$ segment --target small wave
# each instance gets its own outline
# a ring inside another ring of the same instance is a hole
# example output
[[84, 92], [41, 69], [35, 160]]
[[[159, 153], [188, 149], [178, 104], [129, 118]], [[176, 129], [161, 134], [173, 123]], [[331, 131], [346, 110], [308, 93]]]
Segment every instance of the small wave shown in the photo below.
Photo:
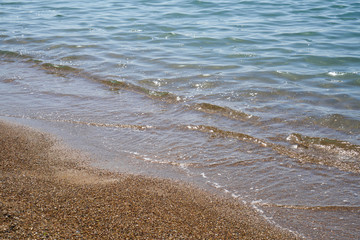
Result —
[[188, 125], [186, 128], [190, 130], [193, 130], [202, 132], [209, 133], [214, 137], [222, 137], [227, 138], [225, 137], [234, 138], [243, 141], [254, 143], [260, 145], [264, 147], [269, 147], [267, 146], [272, 145], [261, 139], [245, 134], [237, 132], [228, 131], [217, 128], [212, 126], [200, 125]]
[[337, 66], [342, 65], [345, 63], [350, 63], [354, 64], [356, 63], [360, 63], [360, 58], [356, 57], [332, 57], [324, 56], [306, 55], [301, 56], [301, 55], [298, 57], [302, 57], [304, 61], [317, 66], [327, 66], [325, 67], [332, 66]]
[[181, 97], [175, 95], [169, 92], [157, 91], [152, 90], [130, 83], [121, 81], [113, 80], [100, 80], [100, 82], [106, 85], [111, 87], [112, 90], [119, 90], [124, 89], [122, 90], [127, 90], [139, 93], [144, 94], [152, 98], [154, 98], [162, 100], [169, 102], [177, 102], [181, 101]]
[[176, 102], [181, 101], [181, 98], [169, 92], [156, 91], [149, 89], [130, 83], [121, 81], [113, 80], [105, 80], [101, 78], [95, 76], [90, 73], [86, 72], [79, 68], [75, 68], [67, 65], [63, 65], [48, 63], [44, 63], [41, 61], [31, 59], [31, 61], [35, 63], [48, 72], [60, 76], [65, 76], [69, 74], [76, 74], [76, 75], [86, 79], [98, 82], [111, 87], [111, 90], [121, 90], [119, 89], [127, 90], [139, 93], [144, 94], [152, 98], [160, 99], [169, 102]]
[[[77, 121], [75, 120], [59, 119], [56, 120], [46, 119], [42, 117], [28, 117], [26, 118], [33, 119], [37, 119], [50, 121], [55, 122], [61, 122], [75, 124], [91, 126], [99, 127], [112, 128], [121, 128], [125, 129], [142, 130], [146, 130], [155, 128], [154, 126], [146, 125], [125, 124], [107, 123], [95, 122]], [[5, 115], [3, 116], [18, 118], [24, 118], [23, 116], [9, 115]]]
[[6, 59], [6, 60], [15, 59], [13, 58], [18, 59], [31, 59], [31, 56], [26, 54], [10, 51], [8, 51], [0, 50], [0, 57]]
[[93, 61], [98, 60], [98, 57], [86, 54], [79, 54], [77, 55], [68, 55], [64, 57], [63, 57], [59, 60], [66, 62], [70, 62], [70, 63], [74, 61]]
[[225, 57], [229, 58], [249, 58], [256, 57], [256, 54], [250, 53], [233, 53], [235, 54], [230, 54]]
[[192, 106], [192, 108], [196, 110], [210, 114], [216, 114], [224, 116], [228, 118], [239, 120], [250, 120], [248, 119], [255, 120], [255, 121], [259, 119], [259, 117], [239, 111], [226, 107], [223, 107], [216, 105], [208, 103], [199, 103]]
[[269, 75], [273, 75], [276, 77], [282, 78], [286, 80], [293, 81], [299, 81], [309, 79], [316, 77], [316, 75], [310, 74], [300, 74], [287, 71], [282, 71], [278, 70], [276, 71], [268, 72]]
[[359, 156], [360, 154], [360, 147], [359, 145], [351, 144], [350, 142], [331, 139], [326, 138], [314, 137], [305, 136], [297, 133], [292, 133], [294, 134], [289, 135], [287, 139], [287, 140], [307, 148], [315, 148], [323, 150], [330, 151], [334, 152], [338, 154], [352, 156]]
[[87, 45], [80, 45], [64, 44], [56, 44], [58, 45], [53, 45], [49, 47], [48, 46], [48, 50], [60, 49], [61, 48], [68, 49], [73, 50], [71, 49], [86, 48], [95, 48], [98, 46], [89, 44]]
[[34, 59], [30, 56], [18, 53], [17, 52], [5, 51], [0, 50], [0, 56], [8, 60], [15, 59], [24, 60], [37, 66], [49, 73], [52, 74], [63, 77], [73, 74], [79, 77], [93, 81], [95, 81], [111, 87], [111, 90], [121, 90], [119, 89], [127, 90], [143, 94], [151, 98], [159, 99], [171, 103], [178, 102], [182, 100], [182, 98], [171, 93], [170, 92], [158, 91], [153, 90], [130, 83], [121, 81], [113, 80], [105, 80], [99, 77], [93, 75], [87, 72], [80, 68], [76, 68], [71, 66], [44, 62], [40, 60]]
[[300, 162], [307, 163], [326, 165], [331, 167], [335, 167], [341, 170], [350, 172], [359, 173], [360, 171], [360, 146], [344, 141], [337, 140], [325, 138], [304, 136], [300, 134], [294, 133], [287, 137], [287, 140], [296, 144], [301, 148], [295, 148], [292, 152], [297, 155], [298, 155]]
[[59, 122], [75, 124], [91, 126], [97, 127], [114, 128], [132, 129], [135, 130], [142, 130], [142, 131], [150, 129], [155, 129], [158, 127], [148, 125], [144, 125], [126, 124], [109, 123], [93, 122], [79, 121], [75, 120], [61, 119], [48, 119], [44, 117], [33, 117], [27, 116], [27, 117], [16, 115], [2, 115], [6, 117], [17, 118], [36, 119], [41, 120], [45, 120], [53, 122]]
[[355, 72], [344, 72], [334, 71], [330, 71], [326, 73], [321, 76], [328, 78], [329, 76], [331, 80], [336, 80], [347, 83], [347, 84], [352, 85], [359, 86], [360, 81], [360, 77], [359, 72], [353, 71]]
[[243, 39], [235, 37], [228, 37], [230, 38], [225, 38], [225, 41], [226, 39], [229, 43], [236, 44], [240, 43], [243, 44], [258, 44], [259, 42], [258, 40], [250, 39]]
[[64, 76], [71, 73], [75, 73], [78, 74], [82, 72], [82, 69], [76, 68], [66, 65], [62, 65], [50, 63], [43, 62], [42, 60], [34, 59], [32, 56], [21, 53], [9, 51], [4, 51], [0, 50], [0, 57], [4, 58], [6, 60], [13, 60], [13, 59], [27, 62], [39, 67], [49, 73], [55, 74], [60, 76]]
[[[303, 149], [299, 149], [278, 144], [271, 142], [242, 133], [223, 130], [215, 127], [202, 125], [188, 125], [185, 129], [211, 134], [211, 137], [218, 138], [232, 138], [240, 141], [249, 142], [265, 148], [269, 148], [282, 155], [289, 157], [298, 161], [301, 163], [307, 163], [325, 165], [337, 168], [344, 171], [359, 173], [360, 171], [360, 163], [359, 159], [360, 147], [357, 145], [349, 145], [345, 142], [337, 141], [337, 145], [343, 147], [336, 150], [338, 153], [342, 153], [345, 157], [340, 159], [337, 155], [330, 156], [327, 151], [320, 151], [318, 150], [336, 149], [335, 147], [331, 149], [331, 144], [335, 143], [332, 141], [326, 145], [324, 140], [324, 147], [318, 148], [313, 147], [310, 152]], [[288, 138], [288, 140], [292, 140], [296, 134]], [[270, 158], [265, 160], [271, 160]]]
[[41, 67], [46, 70], [52, 73], [54, 73], [60, 75], [63, 73], [79, 73], [81, 70], [77, 68], [71, 67], [67, 65], [60, 65], [48, 63], [43, 63], [42, 65], [41, 63]]
[[290, 37], [297, 37], [302, 36], [311, 37], [320, 36], [322, 35], [321, 32], [311, 31], [305, 31], [303, 32], [299, 32], [283, 33], [279, 34], [279, 36]]
[[295, 205], [290, 205], [274, 204], [262, 202], [257, 202], [257, 206], [258, 205], [265, 207], [274, 207], [281, 208], [294, 209], [303, 210], [322, 211], [337, 211], [356, 212], [360, 212], [360, 206], [344, 206], [340, 205], [322, 206], [315, 206]]
[[92, 126], [100, 127], [115, 128], [127, 128], [137, 130], [145, 130], [155, 128], [152, 126], [145, 125], [147, 126], [140, 125], [124, 124], [105, 123], [87, 122], [83, 121], [67, 120], [58, 120], [56, 121], [66, 122], [74, 124], [78, 124]]
[[249, 159], [250, 160], [240, 161], [234, 162], [226, 164], [227, 167], [235, 167], [242, 166], [253, 165], [254, 163], [263, 162], [267, 162], [274, 161], [275, 159], [271, 157], [266, 157], [268, 158]]

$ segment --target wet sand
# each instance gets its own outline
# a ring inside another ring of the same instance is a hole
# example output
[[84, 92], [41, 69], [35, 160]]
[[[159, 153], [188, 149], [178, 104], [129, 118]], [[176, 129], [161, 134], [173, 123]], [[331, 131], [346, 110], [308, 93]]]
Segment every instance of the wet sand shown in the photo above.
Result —
[[216, 196], [186, 184], [162, 179], [157, 179], [139, 176], [113, 173], [87, 167], [87, 155], [71, 149], [50, 135], [22, 126], [0, 121], [0, 239], [144, 239], [298, 239], [293, 234], [283, 231], [266, 222], [252, 209], [234, 200]]

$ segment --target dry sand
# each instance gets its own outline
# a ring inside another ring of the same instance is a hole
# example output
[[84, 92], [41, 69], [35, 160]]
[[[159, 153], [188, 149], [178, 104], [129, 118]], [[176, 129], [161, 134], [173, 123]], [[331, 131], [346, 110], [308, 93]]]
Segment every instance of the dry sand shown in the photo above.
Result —
[[265, 221], [251, 209], [234, 200], [221, 198], [182, 183], [139, 176], [111, 173], [86, 167], [84, 155], [65, 147], [51, 136], [29, 128], [0, 121], [0, 239], [297, 239], [292, 234], [276, 228]]

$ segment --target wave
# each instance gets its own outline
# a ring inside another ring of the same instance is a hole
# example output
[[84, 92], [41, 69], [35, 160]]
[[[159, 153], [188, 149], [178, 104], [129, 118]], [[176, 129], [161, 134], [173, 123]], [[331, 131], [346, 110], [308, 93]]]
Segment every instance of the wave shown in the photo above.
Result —
[[149, 97], [158, 99], [169, 102], [176, 102], [181, 101], [181, 98], [169, 92], [152, 90], [130, 83], [122, 81], [114, 80], [101, 80], [101, 83], [111, 87], [111, 90], [123, 90], [121, 89], [132, 91], [139, 93], [144, 94]]
[[147, 126], [149, 125], [143, 126], [145, 125], [124, 124], [105, 123], [93, 122], [76, 121], [72, 120], [56, 120], [62, 122], [66, 122], [74, 124], [78, 124], [92, 126], [100, 127], [117, 128], [126, 128], [136, 130], [145, 130], [155, 128], [152, 126]]
[[327, 66], [325, 67], [331, 66], [335, 66], [335, 67], [345, 63], [352, 63], [352, 64], [356, 63], [360, 63], [360, 58], [358, 57], [331, 57], [325, 56], [307, 55], [299, 55], [298, 57], [302, 58], [305, 62], [309, 63], [316, 66]]
[[40, 66], [51, 73], [62, 75], [72, 73], [74, 73], [83, 77], [110, 87], [110, 90], [114, 91], [123, 90], [127, 90], [143, 94], [151, 98], [154, 98], [169, 102], [176, 102], [181, 100], [181, 98], [169, 92], [159, 91], [152, 90], [138, 85], [123, 81], [105, 79], [99, 78], [101, 77], [94, 76], [79, 69], [64, 65], [57, 65], [48, 63], [45, 63]]
[[[287, 146], [271, 142], [266, 140], [242, 133], [223, 130], [213, 126], [197, 125], [188, 125], [185, 129], [211, 134], [211, 137], [218, 138], [232, 138], [241, 141], [253, 143], [261, 147], [269, 148], [278, 153], [296, 160], [304, 164], [306, 163], [324, 165], [337, 168], [344, 171], [360, 173], [360, 161], [359, 156], [360, 150], [360, 146], [337, 140], [330, 141], [320, 137], [317, 141], [322, 143], [324, 145], [317, 145], [317, 151], [305, 151], [302, 149], [293, 148], [292, 146]], [[325, 151], [318, 151], [318, 148], [325, 149], [333, 147], [339, 155], [330, 155]], [[316, 138], [311, 139], [305, 137], [299, 138], [300, 134], [292, 134], [287, 140], [291, 140], [297, 136], [297, 139], [306, 139], [310, 142], [316, 140]], [[343, 158], [338, 158], [340, 154]], [[336, 148], [331, 146], [336, 145]]]
[[330, 151], [338, 154], [351, 156], [355, 157], [356, 156], [360, 156], [360, 147], [359, 145], [351, 144], [350, 142], [337, 140], [333, 139], [314, 137], [305, 136], [298, 133], [294, 133], [288, 136], [287, 140], [306, 148], [314, 148], [327, 151]]
[[226, 107], [223, 107], [216, 105], [208, 103], [198, 103], [191, 106], [191, 108], [195, 110], [210, 114], [215, 114], [224, 116], [228, 118], [239, 120], [250, 120], [248, 119], [255, 120], [255, 121], [259, 119], [259, 117], [249, 114]]
[[21, 59], [29, 59], [33, 58], [29, 55], [21, 53], [11, 51], [1, 50], [0, 51], [0, 55], [1, 57], [6, 59], [7, 60], [11, 60], [12, 58]]
[[109, 79], [104, 79], [91, 74], [87, 72], [80, 68], [76, 68], [71, 66], [44, 62], [40, 60], [34, 59], [31, 56], [9, 51], [0, 51], [0, 57], [10, 61], [11, 59], [18, 60], [25, 60], [30, 63], [35, 64], [36, 67], [39, 67], [44, 70], [48, 73], [53, 74], [60, 76], [65, 77], [72, 74], [89, 80], [98, 82], [104, 85], [109, 86], [111, 91], [123, 90], [127, 90], [143, 94], [151, 98], [154, 98], [169, 102], [176, 102], [181, 101], [181, 98], [169, 92], [159, 91], [154, 90], [150, 89], [128, 82]]
[[49, 72], [54, 74], [61, 75], [69, 73], [80, 73], [81, 71], [81, 69], [76, 69], [78, 68], [71, 67], [67, 65], [61, 65], [49, 63], [44, 63], [40, 65], [43, 69], [48, 71]]
[[42, 68], [50, 72], [58, 75], [62, 75], [72, 73], [74, 73], [86, 78], [103, 84], [110, 87], [111, 91], [123, 90], [127, 90], [143, 94], [149, 97], [159, 99], [170, 102], [180, 101], [179, 97], [169, 92], [159, 91], [152, 90], [138, 85], [123, 81], [104, 79], [94, 76], [79, 69], [64, 65], [57, 65], [49, 63], [40, 64]]
[[339, 211], [352, 212], [360, 212], [360, 206], [346, 206], [340, 205], [320, 206], [315, 206], [295, 205], [291, 205], [275, 204], [259, 202], [258, 202], [255, 204], [265, 207], [273, 207], [291, 209], [303, 210], [320, 211], [333, 211], [337, 212]]
[[[353, 71], [355, 72], [335, 71], [320, 72], [311, 74], [301, 73], [302, 74], [286, 71], [282, 71], [278, 70], [276, 71], [272, 71], [262, 72], [263, 75], [268, 75], [274, 77], [272, 78], [277, 78], [282, 79], [288, 81], [294, 81], [292, 82], [303, 81], [309, 79], [325, 79], [331, 82], [352, 85], [359, 85], [359, 79], [360, 75], [359, 72]], [[326, 87], [329, 85], [321, 85], [321, 84], [318, 86], [323, 87], [321, 86]], [[259, 73], [255, 73], [253, 74], [257, 74]]]
[[185, 127], [190, 130], [194, 130], [207, 133], [210, 133], [212, 137], [233, 138], [243, 141], [254, 143], [258, 144], [264, 147], [268, 147], [269, 143], [259, 138], [254, 137], [243, 133], [222, 130], [216, 127], [203, 125], [189, 125]]

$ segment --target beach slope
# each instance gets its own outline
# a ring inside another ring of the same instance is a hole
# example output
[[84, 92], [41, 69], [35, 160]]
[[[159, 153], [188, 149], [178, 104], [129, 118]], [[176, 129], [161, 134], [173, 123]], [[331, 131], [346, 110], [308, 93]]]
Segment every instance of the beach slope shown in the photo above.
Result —
[[234, 200], [221, 198], [185, 184], [172, 181], [131, 175], [112, 173], [91, 168], [86, 165], [86, 155], [66, 147], [50, 135], [22, 126], [0, 121], [0, 239], [121, 239], [297, 239], [291, 233], [285, 232], [271, 225], [257, 215], [255, 211]]

